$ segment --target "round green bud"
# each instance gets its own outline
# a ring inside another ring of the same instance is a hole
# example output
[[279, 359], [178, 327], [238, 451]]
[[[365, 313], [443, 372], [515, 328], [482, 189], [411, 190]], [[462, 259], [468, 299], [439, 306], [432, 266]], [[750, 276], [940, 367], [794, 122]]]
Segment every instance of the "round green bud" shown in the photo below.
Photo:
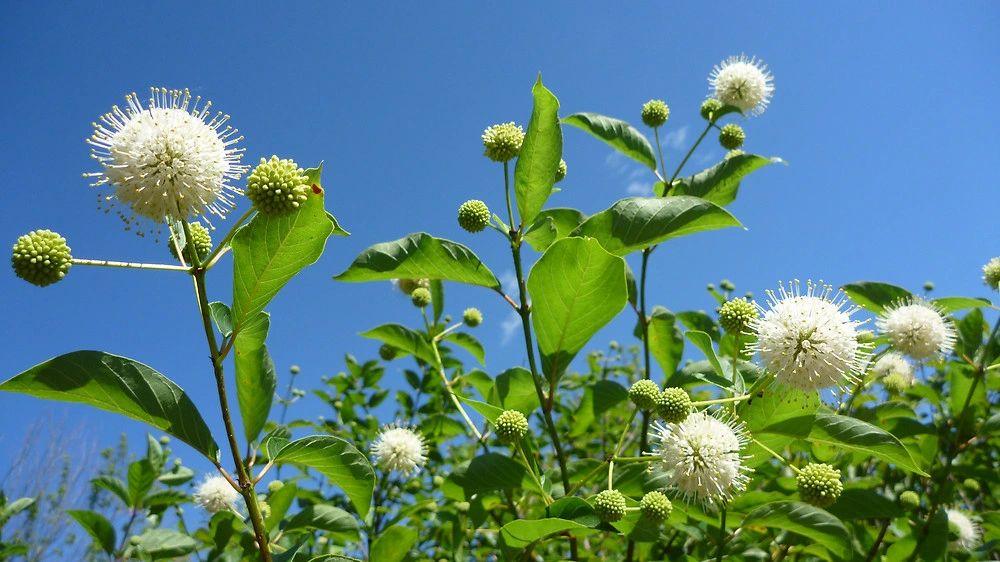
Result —
[[705, 119], [713, 122], [717, 119], [716, 115], [723, 106], [722, 102], [717, 99], [709, 98], [703, 102], [700, 108], [700, 114]]
[[690, 397], [682, 388], [670, 387], [663, 390], [658, 399], [656, 407], [656, 413], [660, 418], [669, 423], [679, 423], [685, 420], [690, 413], [692, 408]]
[[467, 513], [471, 507], [469, 502], [456, 502], [455, 505], [456, 511], [460, 513]]
[[432, 482], [435, 487], [439, 487], [443, 485], [445, 482], [445, 478], [439, 475], [435, 475], [432, 480]]
[[723, 279], [720, 283], [720, 288], [725, 291], [731, 292], [735, 290], [735, 285], [731, 281], [727, 279]]
[[920, 496], [915, 492], [911, 490], [906, 490], [899, 495], [898, 499], [901, 507], [909, 511], [916, 510], [920, 505]]
[[426, 288], [430, 288], [430, 281], [427, 279], [416, 279], [400, 278], [397, 283], [400, 290], [407, 295], [411, 295], [414, 290], [421, 287]]
[[719, 136], [719, 141], [722, 146], [729, 150], [734, 150], [740, 148], [744, 143], [746, 136], [744, 130], [737, 124], [730, 123], [721, 128]]
[[396, 358], [398, 353], [398, 349], [388, 344], [383, 344], [379, 349], [378, 353], [382, 360], [386, 361], [390, 361]]
[[290, 366], [289, 371], [291, 375], [296, 375], [300, 373], [301, 369], [299, 365], [295, 364], [294, 364]]
[[461, 205], [458, 210], [458, 224], [465, 230], [471, 233], [475, 233], [484, 230], [489, 223], [491, 214], [486, 204], [480, 200], [468, 200]]
[[913, 380], [905, 375], [894, 372], [882, 378], [881, 382], [886, 391], [895, 395], [901, 394], [912, 386]]
[[429, 305], [433, 299], [429, 289], [421, 287], [418, 287], [410, 294], [412, 303], [419, 308], [423, 308]]
[[636, 407], [644, 411], [650, 411], [656, 408], [661, 394], [661, 390], [655, 382], [647, 379], [643, 379], [635, 382], [629, 389], [629, 397]]
[[466, 308], [463, 313], [463, 320], [464, 324], [471, 328], [479, 327], [483, 320], [483, 314], [476, 308]]
[[706, 290], [712, 292], [710, 291], [714, 291], [716, 288], [716, 287], [714, 283], [709, 283], [707, 284], [706, 285]]
[[974, 494], [978, 494], [981, 489], [980, 485], [978, 481], [972, 478], [968, 478], [963, 481], [963, 486], [966, 491]]
[[495, 162], [507, 162], [518, 155], [525, 136], [523, 129], [513, 122], [492, 125], [481, 134], [484, 147], [484, 155]]
[[290, 213], [306, 201], [310, 188], [307, 177], [294, 161], [289, 159], [280, 159], [273, 155], [270, 160], [261, 159], [260, 163], [247, 178], [246, 194], [258, 211], [266, 215], [278, 216]]
[[627, 507], [625, 498], [618, 490], [605, 490], [592, 497], [591, 502], [597, 515], [602, 522], [615, 522], [621, 520], [625, 515]]
[[301, 398], [305, 396], [306, 392], [303, 390], [298, 388], [294, 388], [293, 390], [292, 388], [292, 395], [297, 398]]
[[561, 181], [566, 177], [568, 169], [567, 164], [565, 160], [561, 159], [558, 165], [556, 173], [555, 182], [557, 183]]
[[[199, 261], [203, 260], [212, 251], [212, 239], [209, 230], [204, 226], [199, 223], [189, 223], [191, 237], [190, 244], [185, 244], [182, 248], [186, 259], [191, 260], [189, 248], [193, 247], [197, 255]], [[177, 245], [172, 232], [167, 244], [170, 254], [176, 259], [180, 259], [177, 253]]]
[[758, 317], [758, 313], [754, 304], [742, 298], [738, 298], [725, 302], [719, 310], [719, 319], [721, 324], [728, 334], [741, 334], [747, 331], [752, 321]]
[[258, 496], [257, 501], [258, 508], [260, 511], [261, 516], [265, 519], [269, 517], [271, 513], [271, 509], [269, 504], [266, 500], [266, 496]]
[[826, 507], [832, 505], [844, 490], [840, 478], [841, 472], [830, 465], [822, 463], [811, 463], [799, 471], [797, 478], [797, 485], [799, 494], [802, 500], [818, 507]]
[[925, 292], [929, 292], [933, 291], [935, 287], [934, 283], [930, 281], [926, 281], [923, 285], [923, 288]]
[[668, 518], [672, 510], [672, 503], [664, 493], [657, 491], [653, 491], [645, 494], [640, 502], [640, 510], [643, 516], [655, 522], [660, 522]]
[[164, 435], [159, 438], [159, 443], [162, 445], [168, 445], [171, 441], [169, 436]]
[[662, 125], [668, 120], [670, 113], [669, 107], [663, 100], [651, 99], [643, 105], [641, 112], [642, 121], [649, 127], [658, 127]]
[[497, 418], [494, 424], [496, 433], [501, 442], [508, 443], [514, 443], [522, 439], [528, 430], [529, 426], [527, 419], [521, 412], [514, 410], [504, 410]]
[[55, 283], [63, 278], [71, 267], [72, 257], [65, 239], [57, 233], [49, 230], [35, 230], [18, 238], [13, 247], [11, 262], [16, 275], [32, 284], [42, 287]]
[[1000, 257], [994, 257], [982, 267], [984, 283], [995, 291], [1000, 291]]
[[276, 492], [284, 487], [283, 481], [279, 480], [275, 480], [268, 483], [267, 487], [268, 491], [272, 493]]
[[859, 330], [856, 338], [859, 343], [864, 343], [866, 344], [875, 342], [875, 335], [873, 331], [869, 330]]
[[129, 538], [129, 543], [134, 546], [134, 545], [138, 545], [141, 541], [141, 539], [138, 535], [134, 535]]

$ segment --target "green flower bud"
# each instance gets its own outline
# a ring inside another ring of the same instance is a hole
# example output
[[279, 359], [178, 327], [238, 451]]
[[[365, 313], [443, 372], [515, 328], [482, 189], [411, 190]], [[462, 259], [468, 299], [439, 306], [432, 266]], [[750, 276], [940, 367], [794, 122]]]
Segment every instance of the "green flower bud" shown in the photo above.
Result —
[[664, 493], [657, 491], [652, 491], [644, 495], [640, 502], [640, 510], [643, 516], [655, 522], [660, 522], [668, 518], [672, 510], [672, 504]]
[[725, 302], [719, 310], [719, 319], [721, 324], [728, 334], [741, 334], [747, 331], [752, 321], [758, 317], [758, 313], [754, 304], [742, 298], [738, 298]]
[[277, 480], [269, 482], [267, 488], [270, 493], [276, 492], [284, 487], [283, 481]]
[[643, 105], [641, 113], [642, 120], [647, 126], [655, 128], [661, 126], [668, 120], [670, 113], [669, 107], [663, 100], [651, 99]]
[[568, 169], [567, 164], [565, 160], [561, 159], [558, 165], [556, 173], [555, 182], [557, 183], [561, 181], [566, 177]]
[[388, 344], [383, 344], [379, 349], [378, 353], [381, 358], [385, 361], [390, 361], [396, 358], [398, 353], [398, 349]]
[[529, 426], [527, 419], [521, 412], [514, 410], [504, 410], [497, 418], [494, 424], [496, 433], [501, 442], [512, 444], [522, 439], [528, 430]]
[[599, 519], [604, 522], [615, 522], [621, 520], [625, 515], [627, 506], [625, 498], [618, 490], [604, 490], [593, 497], [591, 502]]
[[424, 308], [430, 304], [432, 300], [432, 296], [429, 289], [421, 287], [417, 287], [411, 294], [411, 300], [414, 305], [420, 308]]
[[719, 136], [719, 141], [722, 146], [729, 150], [734, 150], [740, 148], [744, 143], [746, 136], [744, 130], [738, 125], [731, 123], [722, 127]]
[[968, 478], [963, 481], [963, 486], [968, 493], [977, 494], [982, 490], [978, 481], [972, 478]]
[[467, 513], [471, 507], [469, 502], [456, 502], [455, 505], [456, 511], [460, 513]]
[[862, 343], [868, 344], [869, 343], [873, 343], [875, 339], [875, 335], [873, 331], [869, 330], [860, 330], [857, 334], [857, 342]]
[[629, 397], [636, 407], [644, 411], [650, 411], [656, 408], [661, 394], [661, 390], [655, 382], [647, 379], [643, 379], [635, 382], [629, 390]]
[[49, 230], [35, 230], [18, 238], [13, 247], [11, 262], [16, 275], [26, 281], [40, 287], [46, 286], [61, 280], [71, 268], [72, 257], [65, 239], [57, 233]]
[[901, 394], [911, 387], [914, 381], [912, 378], [900, 373], [893, 372], [882, 378], [881, 382], [886, 391], [895, 395]]
[[713, 98], [709, 98], [703, 102], [700, 108], [700, 113], [703, 118], [709, 121], [713, 122], [717, 119], [716, 115], [723, 106], [722, 102]]
[[411, 295], [414, 290], [421, 287], [426, 288], [430, 288], [430, 283], [428, 279], [412, 279], [402, 278], [398, 280], [398, 287], [405, 295]]
[[920, 505], [920, 498], [918, 494], [911, 490], [906, 490], [900, 494], [898, 499], [901, 506], [908, 511], [916, 510]]
[[169, 436], [164, 435], [159, 438], [159, 443], [162, 445], [168, 445], [171, 441]]
[[841, 472], [828, 464], [818, 463], [811, 463], [799, 471], [797, 478], [797, 483], [799, 494], [802, 500], [818, 507], [826, 507], [832, 505], [843, 491], [843, 486], [840, 480]]
[[291, 375], [296, 375], [300, 373], [301, 369], [299, 365], [295, 364], [294, 364], [292, 365], [291, 365], [289, 370]]
[[469, 328], [474, 328], [480, 325], [483, 320], [483, 314], [476, 308], [467, 308], [463, 313], [463, 321]]
[[[209, 230], [204, 226], [199, 223], [189, 223], [191, 237], [190, 244], [185, 244], [182, 248], [186, 259], [190, 260], [189, 248], [194, 247], [199, 261], [203, 260], [212, 251], [212, 239]], [[176, 259], [180, 259], [177, 253], [176, 243], [172, 232], [167, 244], [170, 254]]]
[[671, 387], [663, 390], [659, 397], [657, 404], [656, 413], [660, 418], [669, 423], [679, 423], [685, 420], [690, 413], [692, 409], [690, 397], [687, 392], [680, 388], [675, 387]]
[[258, 496], [257, 500], [257, 504], [261, 514], [262, 518], [267, 519], [271, 513], [271, 509], [269, 504], [266, 500], [266, 496]]
[[490, 222], [491, 214], [486, 204], [480, 200], [468, 200], [461, 205], [458, 210], [458, 224], [465, 230], [471, 233], [483, 231]]
[[273, 155], [270, 160], [261, 159], [260, 164], [248, 175], [246, 194], [258, 211], [266, 215], [278, 216], [290, 213], [306, 201], [310, 188], [307, 177], [294, 161], [289, 159], [280, 159]]
[[488, 127], [482, 135], [485, 156], [496, 162], [507, 162], [518, 155], [524, 139], [524, 130], [513, 122], [492, 125]]
[[1000, 291], [1000, 257], [994, 257], [982, 267], [984, 283], [995, 291]]
[[445, 478], [439, 475], [435, 475], [432, 480], [432, 482], [435, 487], [439, 487], [443, 485], [445, 482]]
[[731, 281], [727, 279], [723, 279], [720, 283], [720, 288], [725, 291], [731, 292], [735, 290], [735, 285]]
[[934, 283], [930, 281], [926, 281], [923, 285], [923, 288], [925, 292], [929, 292], [933, 291], [935, 287]]

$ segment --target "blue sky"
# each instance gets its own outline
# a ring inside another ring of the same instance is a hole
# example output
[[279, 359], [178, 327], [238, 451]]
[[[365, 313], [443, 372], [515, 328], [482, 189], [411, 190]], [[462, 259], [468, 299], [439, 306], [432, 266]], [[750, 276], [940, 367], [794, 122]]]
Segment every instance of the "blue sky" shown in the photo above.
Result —
[[[9, 241], [34, 228], [52, 228], [67, 237], [77, 257], [146, 261], [168, 261], [165, 245], [124, 232], [116, 217], [96, 212], [96, 194], [79, 174], [96, 169], [84, 141], [94, 120], [132, 90], [144, 95], [150, 85], [184, 88], [211, 99], [246, 136], [247, 162], [276, 153], [307, 166], [324, 159], [328, 207], [354, 236], [331, 239], [323, 260], [296, 278], [272, 304], [271, 350], [283, 378], [292, 363], [301, 364], [300, 387], [317, 387], [321, 375], [339, 372], [345, 352], [369, 359], [378, 347], [356, 334], [385, 321], [417, 322], [413, 308], [387, 284], [338, 284], [331, 280], [364, 246], [423, 230], [470, 245], [502, 277], [512, 272], [506, 243], [494, 233], [467, 235], [454, 221], [456, 207], [467, 198], [485, 199], [494, 209], [502, 208], [502, 169], [481, 156], [480, 132], [495, 121], [527, 122], [536, 72], [561, 100], [563, 114], [590, 110], [637, 122], [640, 105], [651, 97], [665, 98], [673, 110], [667, 129], [667, 159], [675, 164], [703, 125], [696, 111], [707, 90], [706, 75], [724, 57], [743, 52], [764, 58], [775, 74], [776, 95], [764, 116], [744, 121], [748, 151], [783, 157], [790, 165], [766, 168], [748, 179], [732, 210], [748, 227], [693, 236], [663, 246], [652, 259], [650, 302], [676, 310], [711, 308], [705, 284], [727, 278], [758, 295], [784, 278], [823, 279], [834, 284], [873, 278], [917, 289], [926, 279], [937, 282], [936, 294], [988, 296], [978, 268], [1000, 252], [997, 116], [1000, 9], [996, 3], [837, 3], [770, 3], [744, 11], [745, 4], [548, 2], [464, 3], [298, 3], [212, 6], [185, 2], [153, 4], [1, 2], [0, 49], [4, 192], [0, 239]], [[3, 379], [54, 355], [78, 349], [100, 349], [136, 358], [165, 373], [189, 392], [215, 430], [222, 432], [190, 280], [181, 274], [76, 267], [63, 283], [39, 290], [6, 273], [0, 275]], [[597, 212], [622, 197], [646, 190], [651, 178], [578, 129], [564, 131], [569, 175], [549, 204]], [[31, 421], [64, 416], [103, 447], [126, 430], [140, 448], [143, 425], [88, 408], [0, 394], [0, 465], [18, 448]], [[503, 336], [510, 309], [488, 290], [449, 286], [447, 308], [453, 315], [474, 304], [487, 314], [478, 334], [485, 342], [490, 373], [523, 362], [524, 350]], [[591, 343], [628, 339], [634, 319], [625, 313]], [[687, 172], [706, 167], [724, 154], [713, 140], [695, 154]], [[209, 280], [213, 299], [229, 300], [228, 261]], [[297, 407], [302, 417], [326, 414], [318, 399], [309, 397]], [[192, 461], [197, 453], [178, 446], [181, 455]]]

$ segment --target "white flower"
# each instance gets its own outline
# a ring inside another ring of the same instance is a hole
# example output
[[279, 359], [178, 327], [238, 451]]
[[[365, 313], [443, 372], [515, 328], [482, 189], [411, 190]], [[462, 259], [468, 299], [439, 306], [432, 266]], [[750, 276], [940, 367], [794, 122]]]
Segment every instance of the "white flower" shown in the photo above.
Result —
[[681, 493], [686, 501], [697, 500], [705, 503], [726, 502], [736, 493], [744, 490], [749, 480], [747, 474], [753, 470], [743, 464], [742, 450], [748, 442], [745, 426], [740, 422], [730, 419], [721, 419], [703, 412], [693, 412], [683, 421], [677, 424], [656, 423], [650, 435], [659, 448], [653, 452], [659, 457], [672, 485]]
[[740, 56], [731, 56], [713, 68], [709, 78], [709, 83], [713, 91], [712, 95], [725, 104], [735, 106], [745, 113], [749, 112], [754, 115], [760, 115], [765, 111], [774, 91], [773, 76], [768, 70], [766, 65], [755, 57], [751, 58], [741, 54]]
[[234, 147], [243, 137], [236, 137], [237, 130], [226, 124], [230, 117], [219, 112], [210, 116], [211, 101], [201, 104], [201, 97], [192, 99], [188, 90], [170, 90], [152, 87], [148, 107], [144, 107], [135, 93], [126, 96], [127, 105], [124, 110], [116, 106], [92, 125], [95, 133], [86, 141], [92, 146], [91, 155], [104, 169], [84, 175], [97, 178], [93, 186], [112, 184], [115, 194], [106, 196], [106, 202], [115, 199], [131, 208], [131, 214], [116, 210], [128, 226], [136, 215], [158, 222], [181, 220], [208, 213], [222, 217], [234, 205], [233, 194], [240, 194], [241, 190], [229, 184], [229, 180], [237, 180], [248, 168], [239, 164], [244, 149]]
[[955, 330], [953, 326], [934, 305], [919, 298], [910, 298], [886, 308], [885, 314], [877, 320], [878, 329], [888, 336], [893, 346], [898, 350], [917, 360], [929, 359], [938, 355], [947, 355], [953, 349], [955, 341]]
[[950, 543], [950, 547], [954, 550], [963, 549], [968, 551], [976, 548], [980, 542], [981, 529], [977, 523], [964, 513], [958, 510], [949, 508], [945, 510], [948, 519], [949, 527], [957, 533], [958, 539]]
[[416, 470], [425, 463], [427, 450], [423, 437], [418, 433], [406, 427], [389, 425], [384, 427], [376, 440], [371, 447], [372, 454], [379, 465], [387, 471], [399, 470], [405, 476]]
[[911, 364], [907, 362], [902, 354], [897, 352], [888, 352], [876, 361], [872, 369], [873, 373], [879, 378], [883, 378], [892, 374], [897, 374], [909, 379], [913, 379], [913, 368]]
[[210, 513], [214, 513], [234, 509], [235, 503], [240, 496], [239, 492], [222, 476], [216, 475], [206, 477], [193, 494], [193, 499], [196, 504]]
[[846, 297], [839, 291], [831, 296], [832, 286], [807, 283], [807, 292], [801, 295], [798, 281], [786, 287], [781, 284], [777, 296], [773, 291], [767, 290], [769, 310], [760, 309], [763, 315], [751, 322], [751, 329], [757, 334], [757, 341], [749, 347], [750, 351], [758, 351], [767, 369], [774, 375], [777, 382], [808, 392], [855, 380], [854, 373], [861, 372], [868, 354], [867, 348], [858, 342], [858, 328], [863, 322], [850, 319], [858, 307], [848, 306]]

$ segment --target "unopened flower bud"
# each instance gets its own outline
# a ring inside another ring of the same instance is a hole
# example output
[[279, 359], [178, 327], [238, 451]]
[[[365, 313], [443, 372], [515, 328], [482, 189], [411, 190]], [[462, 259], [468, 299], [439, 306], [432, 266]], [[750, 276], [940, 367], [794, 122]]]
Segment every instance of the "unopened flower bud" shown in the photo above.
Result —
[[643, 105], [641, 113], [642, 120], [647, 126], [655, 128], [661, 126], [668, 120], [670, 113], [669, 107], [663, 100], [651, 99]]
[[703, 102], [700, 108], [700, 114], [705, 119], [714, 122], [717, 118], [716, 114], [722, 109], [723, 105], [721, 101], [710, 97]]
[[669, 423], [679, 423], [685, 420], [690, 413], [692, 408], [690, 397], [682, 388], [670, 387], [663, 390], [658, 399], [656, 410], [658, 416], [665, 421]]
[[797, 483], [799, 494], [802, 500], [818, 507], [826, 507], [833, 504], [844, 490], [840, 478], [840, 471], [827, 464], [819, 463], [811, 463], [799, 471], [797, 478]]
[[917, 509], [920, 505], [920, 496], [915, 492], [911, 490], [906, 490], [900, 494], [898, 499], [901, 507], [909, 511]]
[[463, 321], [469, 328], [474, 328], [480, 325], [483, 320], [483, 314], [476, 308], [467, 308], [463, 313]]
[[729, 150], [734, 150], [740, 148], [744, 143], [746, 136], [744, 130], [737, 124], [730, 123], [722, 127], [719, 136], [719, 141], [722, 146]]
[[413, 304], [419, 308], [423, 308], [429, 305], [432, 300], [432, 296], [428, 288], [419, 287], [419, 288], [413, 290], [410, 296]]
[[664, 493], [657, 491], [653, 491], [645, 494], [640, 502], [640, 510], [643, 516], [655, 522], [660, 522], [668, 518], [672, 510], [672, 504]]
[[629, 397], [636, 407], [643, 411], [650, 411], [656, 408], [661, 395], [661, 390], [655, 382], [647, 379], [635, 381], [629, 390]]
[[522, 128], [513, 122], [492, 125], [484, 131], [482, 138], [484, 149], [484, 155], [495, 162], [506, 162], [518, 155], [525, 136]]
[[388, 344], [383, 344], [379, 349], [378, 353], [381, 358], [385, 361], [390, 361], [396, 358], [398, 353], [398, 349]]
[[411, 279], [403, 278], [398, 280], [398, 287], [405, 295], [411, 295], [414, 290], [421, 287], [426, 288], [430, 288], [430, 283], [428, 279]]
[[18, 238], [13, 247], [11, 262], [16, 275], [26, 281], [40, 287], [46, 286], [61, 280], [71, 268], [72, 257], [65, 239], [57, 233], [49, 230], [35, 230]]
[[529, 427], [527, 419], [521, 412], [514, 410], [505, 410], [498, 416], [494, 425], [497, 436], [502, 442], [511, 444], [516, 442], [523, 438]]
[[485, 229], [489, 224], [491, 215], [488, 207], [483, 201], [473, 199], [465, 202], [459, 207], [457, 218], [459, 225], [465, 230], [471, 233], [479, 232]]
[[738, 298], [725, 302], [719, 310], [719, 319], [721, 324], [728, 334], [742, 334], [748, 330], [751, 322], [759, 316], [756, 307], [750, 302], [742, 298]]
[[983, 279], [986, 285], [993, 290], [1000, 291], [1000, 257], [994, 257], [982, 267], [983, 275]]
[[274, 480], [269, 482], [267, 486], [268, 492], [272, 493], [276, 492], [284, 487], [283, 481], [279, 480]]
[[[212, 240], [210, 232], [206, 227], [199, 223], [195, 222], [189, 224], [191, 239], [181, 248], [186, 260], [191, 260], [190, 249], [193, 247], [196, 252], [199, 261], [203, 260], [212, 251]], [[180, 259], [177, 252], [178, 243], [175, 240], [172, 232], [167, 243], [168, 249], [171, 255], [176, 259]]]
[[621, 520], [625, 515], [627, 507], [626, 501], [623, 495], [617, 490], [604, 490], [593, 497], [591, 502], [597, 515], [602, 522], [615, 522]]
[[291, 375], [296, 375], [300, 373], [301, 372], [301, 368], [297, 365], [292, 365], [289, 370]]
[[270, 160], [261, 159], [260, 163], [247, 178], [246, 194], [258, 211], [265, 215], [278, 216], [287, 214], [298, 208], [307, 200], [310, 189], [307, 177], [294, 161], [289, 159], [280, 159], [273, 155]]
[[555, 182], [557, 183], [561, 181], [566, 177], [568, 169], [567, 164], [565, 160], [561, 159], [558, 165], [556, 173]]

